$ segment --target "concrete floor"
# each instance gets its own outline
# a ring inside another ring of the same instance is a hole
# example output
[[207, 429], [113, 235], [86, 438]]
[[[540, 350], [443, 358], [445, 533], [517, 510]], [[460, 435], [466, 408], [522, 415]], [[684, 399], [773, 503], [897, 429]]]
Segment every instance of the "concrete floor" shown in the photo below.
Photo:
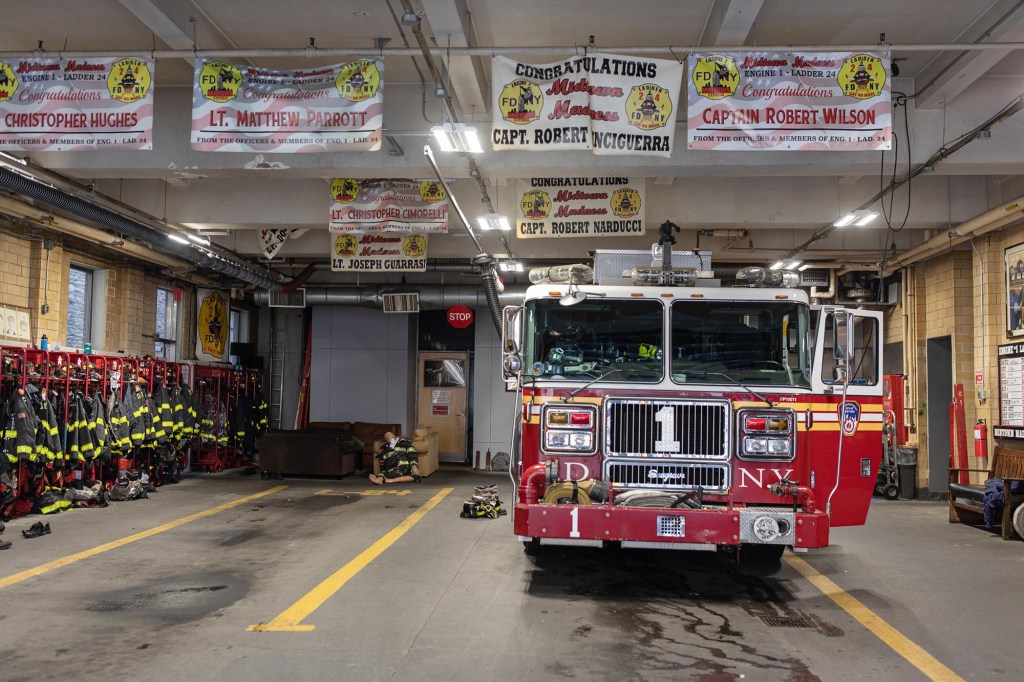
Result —
[[[548, 549], [541, 557], [528, 558], [512, 534], [510, 520], [461, 520], [461, 505], [476, 484], [496, 482], [510, 500], [510, 482], [501, 476], [448, 467], [420, 483], [378, 489], [361, 479], [264, 481], [231, 473], [193, 476], [146, 499], [48, 517], [53, 534], [28, 540], [19, 533], [40, 517], [11, 521], [4, 536], [15, 543], [0, 559], [0, 677], [5, 680], [190, 680], [586, 680], [912, 680], [929, 678], [862, 625], [787, 563], [769, 569], [736, 569], [709, 553]], [[832, 548], [799, 556], [963, 680], [1024, 680], [1018, 647], [1023, 602], [1024, 542], [1006, 542], [982, 529], [947, 524], [944, 503], [875, 501], [866, 527], [834, 530]], [[337, 578], [345, 583], [329, 599], [324, 592], [301, 603], [323, 602], [300, 623], [314, 628], [305, 632], [251, 631], [248, 626], [272, 622], [319, 584], [369, 548], [445, 487], [454, 491], [363, 567]], [[281, 485], [284, 489], [10, 583], [16, 574]]]

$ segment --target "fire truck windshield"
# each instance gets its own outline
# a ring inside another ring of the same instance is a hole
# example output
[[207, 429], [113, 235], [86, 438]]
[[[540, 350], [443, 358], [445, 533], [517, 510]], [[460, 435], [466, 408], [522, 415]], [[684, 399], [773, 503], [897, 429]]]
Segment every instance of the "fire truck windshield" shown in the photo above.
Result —
[[671, 364], [671, 378], [676, 383], [720, 383], [723, 375], [739, 383], [753, 385], [809, 386], [811, 356], [809, 314], [807, 305], [791, 301], [740, 301], [687, 300], [673, 302], [671, 309], [672, 349]]
[[618, 367], [623, 370], [608, 374], [607, 381], [651, 383], [663, 380], [665, 373], [664, 329], [665, 307], [659, 300], [619, 300], [593, 297], [572, 306], [560, 306], [557, 299], [534, 300], [527, 302], [524, 335], [524, 366], [527, 373], [539, 378], [591, 381]]

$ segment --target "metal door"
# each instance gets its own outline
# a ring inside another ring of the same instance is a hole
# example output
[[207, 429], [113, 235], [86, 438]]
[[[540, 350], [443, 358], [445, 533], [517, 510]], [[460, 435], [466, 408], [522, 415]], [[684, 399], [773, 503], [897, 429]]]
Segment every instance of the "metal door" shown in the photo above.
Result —
[[417, 423], [432, 426], [439, 433], [438, 458], [441, 462], [465, 462], [467, 458], [467, 439], [468, 352], [420, 352], [419, 357]]

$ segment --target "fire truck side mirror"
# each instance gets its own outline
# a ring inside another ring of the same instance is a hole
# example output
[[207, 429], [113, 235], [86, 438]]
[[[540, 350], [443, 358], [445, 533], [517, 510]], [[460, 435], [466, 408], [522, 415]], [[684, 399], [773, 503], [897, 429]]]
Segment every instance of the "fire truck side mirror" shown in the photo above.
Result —
[[521, 346], [521, 320], [520, 309], [515, 306], [508, 306], [503, 309], [502, 324], [502, 368], [503, 376], [506, 380], [517, 376], [522, 369]]
[[852, 325], [853, 319], [846, 311], [837, 310], [832, 313], [834, 317], [833, 334], [833, 353], [837, 366], [844, 367], [853, 361]]

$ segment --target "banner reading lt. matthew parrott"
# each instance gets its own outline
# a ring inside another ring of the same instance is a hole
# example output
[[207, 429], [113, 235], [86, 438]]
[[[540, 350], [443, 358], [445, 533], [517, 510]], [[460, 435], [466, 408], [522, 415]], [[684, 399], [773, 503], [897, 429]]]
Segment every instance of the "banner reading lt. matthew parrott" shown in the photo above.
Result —
[[645, 234], [645, 184], [643, 178], [614, 177], [519, 178], [516, 182], [518, 205], [516, 228], [518, 238], [571, 237], [613, 237]]
[[684, 66], [676, 61], [596, 53], [545, 65], [533, 65], [498, 56], [492, 58], [492, 148], [496, 150], [590, 150], [599, 155], [638, 155], [670, 157], [673, 146], [675, 122], [680, 105], [679, 96]]
[[78, 59], [34, 58], [0, 61], [0, 149], [28, 151], [89, 151], [108, 148], [142, 150], [152, 150], [154, 61], [148, 57], [111, 56]]
[[746, 53], [693, 54], [689, 58], [687, 137], [689, 149], [710, 150], [776, 150], [855, 151], [886, 150], [891, 148], [892, 129], [889, 69], [891, 61], [886, 56], [861, 53], [777, 53]]
[[196, 359], [202, 361], [226, 362], [228, 358], [229, 319], [229, 300], [226, 292], [201, 288], [197, 290], [196, 340]]
[[358, 60], [345, 64], [290, 71], [241, 66], [200, 58], [195, 63], [191, 140], [193, 149], [203, 151], [311, 153], [343, 151], [376, 151], [380, 149], [383, 105], [383, 59], [378, 57]]

